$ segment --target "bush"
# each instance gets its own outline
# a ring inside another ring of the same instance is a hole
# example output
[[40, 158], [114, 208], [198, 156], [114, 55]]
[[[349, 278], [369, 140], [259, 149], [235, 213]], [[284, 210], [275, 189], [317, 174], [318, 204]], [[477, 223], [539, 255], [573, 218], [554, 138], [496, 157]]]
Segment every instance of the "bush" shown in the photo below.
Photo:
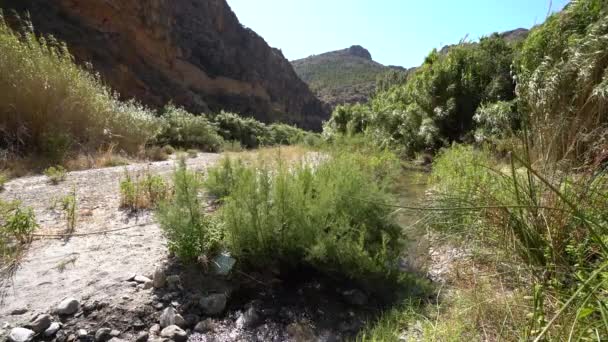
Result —
[[54, 167], [50, 167], [45, 170], [44, 173], [48, 178], [51, 183], [55, 185], [59, 184], [61, 182], [65, 181], [66, 177], [67, 177], [67, 173], [66, 169], [61, 166], [56, 166]]
[[164, 179], [158, 175], [151, 175], [148, 171], [142, 176], [133, 176], [125, 169], [125, 178], [120, 182], [121, 202], [121, 207], [136, 211], [136, 210], [149, 209], [155, 206], [169, 195], [169, 189]]
[[403, 246], [401, 229], [395, 222], [390, 209], [381, 204], [390, 202], [390, 196], [371, 173], [362, 168], [358, 160], [349, 155], [335, 158], [316, 166], [303, 163], [295, 165], [280, 164], [275, 168], [252, 165], [240, 165], [236, 162], [225, 161], [220, 167], [224, 170], [223, 178], [234, 184], [222, 190], [229, 193], [221, 210], [221, 224], [225, 231], [227, 244], [232, 253], [245, 264], [266, 268], [272, 264], [288, 268], [310, 266], [324, 272], [345, 276], [361, 281], [373, 279], [388, 279], [395, 275], [395, 264]]
[[233, 113], [230, 113], [222, 111], [222, 112], [214, 116], [213, 120], [218, 126], [220, 135], [227, 141], [239, 141], [241, 145], [247, 148], [255, 148], [270, 141], [270, 133], [266, 125], [252, 118], [245, 118]]
[[187, 170], [185, 161], [181, 159], [173, 177], [175, 194], [172, 198], [161, 202], [156, 211], [157, 218], [168, 239], [170, 251], [185, 261], [195, 261], [199, 258], [208, 258], [217, 252], [220, 245], [221, 237], [211, 219], [204, 212], [200, 197], [203, 183], [200, 174]]
[[245, 166], [240, 159], [231, 159], [227, 157], [221, 160], [218, 166], [210, 168], [204, 182], [204, 186], [209, 193], [219, 199], [221, 199], [229, 195], [232, 191], [237, 180], [241, 178], [242, 174], [245, 170]]
[[182, 109], [169, 105], [163, 109], [163, 113], [161, 117], [163, 121], [162, 131], [157, 138], [157, 143], [161, 145], [170, 145], [175, 147], [188, 148], [198, 148], [205, 151], [214, 152], [218, 152], [223, 142], [222, 138], [218, 135], [216, 127], [204, 116], [196, 116]]
[[135, 153], [158, 133], [159, 125], [158, 121], [148, 110], [133, 102], [120, 102], [115, 94], [101, 82], [99, 76], [77, 66], [65, 45], [51, 37], [39, 37], [34, 33], [30, 23], [23, 23], [22, 34], [14, 31], [9, 27], [0, 12], [0, 107], [0, 125], [3, 131], [0, 140], [0, 146], [22, 153], [38, 153], [49, 159], [51, 163], [61, 163], [70, 150], [78, 148], [91, 150], [114, 143], [126, 151]]

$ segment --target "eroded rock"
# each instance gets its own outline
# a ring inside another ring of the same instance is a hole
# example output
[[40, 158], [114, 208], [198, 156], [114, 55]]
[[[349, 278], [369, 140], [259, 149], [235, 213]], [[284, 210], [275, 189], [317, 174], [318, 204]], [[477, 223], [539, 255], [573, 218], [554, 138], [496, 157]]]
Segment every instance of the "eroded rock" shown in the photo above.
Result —
[[36, 333], [40, 333], [44, 332], [47, 328], [49, 328], [52, 322], [52, 318], [50, 315], [46, 314], [41, 314], [43, 315], [39, 315], [32, 320], [26, 327], [32, 330]]
[[74, 298], [66, 298], [58, 304], [54, 311], [56, 314], [63, 315], [72, 315], [76, 313], [79, 309], [80, 305], [78, 300]]

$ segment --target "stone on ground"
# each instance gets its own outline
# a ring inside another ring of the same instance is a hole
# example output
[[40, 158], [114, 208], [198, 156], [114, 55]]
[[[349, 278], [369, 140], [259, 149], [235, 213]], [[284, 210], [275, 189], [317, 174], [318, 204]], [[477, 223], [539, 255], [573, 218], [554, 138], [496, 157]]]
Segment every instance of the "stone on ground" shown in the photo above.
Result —
[[79, 307], [79, 301], [74, 298], [66, 298], [58, 304], [54, 311], [56, 314], [63, 315], [70, 315], [74, 314], [78, 311]]
[[208, 315], [217, 315], [223, 312], [226, 306], [227, 302], [227, 298], [225, 294], [213, 294], [206, 297], [200, 298], [199, 304], [204, 313]]
[[27, 327], [28, 328], [32, 330], [36, 333], [40, 333], [44, 332], [47, 328], [49, 328], [52, 322], [52, 318], [50, 315], [46, 314], [41, 314], [43, 315], [39, 315], [33, 319], [33, 321], [28, 324]]
[[11, 330], [8, 337], [8, 340], [12, 342], [28, 342], [32, 340], [35, 334], [36, 333], [32, 330], [24, 328], [17, 327], [12, 329]]
[[175, 325], [170, 325], [162, 330], [160, 335], [161, 337], [170, 339], [176, 342], [184, 342], [187, 340], [187, 336], [186, 332], [177, 326]]

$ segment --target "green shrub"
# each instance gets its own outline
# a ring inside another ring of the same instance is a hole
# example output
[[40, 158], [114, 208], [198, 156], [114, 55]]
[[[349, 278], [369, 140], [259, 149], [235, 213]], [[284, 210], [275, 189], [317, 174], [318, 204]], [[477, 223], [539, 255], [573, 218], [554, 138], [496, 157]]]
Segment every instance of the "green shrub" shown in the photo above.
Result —
[[275, 168], [252, 165], [227, 166], [230, 161], [225, 161], [221, 168], [231, 170], [222, 174], [231, 175], [233, 185], [221, 190], [229, 192], [221, 211], [221, 224], [225, 231], [227, 244], [232, 253], [245, 264], [263, 268], [273, 264], [281, 267], [312, 266], [324, 272], [350, 277], [357, 280], [387, 279], [394, 275], [396, 260], [403, 247], [401, 229], [395, 222], [390, 209], [381, 204], [390, 202], [390, 196], [371, 173], [362, 168], [357, 159], [346, 155], [332, 159], [315, 166], [306, 164], [288, 165], [281, 163]]
[[38, 227], [34, 213], [32, 209], [22, 207], [21, 202], [5, 202], [0, 200], [0, 276], [5, 277], [10, 276], [13, 267], [32, 240], [32, 234]]
[[9, 27], [0, 13], [0, 113], [0, 125], [5, 133], [0, 138], [0, 144], [22, 153], [38, 153], [48, 158], [51, 163], [61, 163], [70, 149], [82, 149], [93, 150], [116, 142], [121, 149], [133, 153], [137, 151], [158, 133], [159, 125], [158, 120], [148, 110], [133, 102], [120, 102], [117, 95], [104, 85], [99, 76], [76, 65], [65, 44], [57, 41], [51, 37], [40, 37], [35, 34], [30, 23], [23, 23], [19, 34]]
[[204, 181], [204, 185], [207, 191], [212, 195], [220, 199], [224, 198], [230, 194], [236, 182], [245, 170], [245, 166], [240, 159], [233, 159], [226, 157], [221, 160], [218, 166], [210, 168]]
[[121, 207], [129, 209], [133, 211], [152, 208], [156, 206], [169, 195], [169, 188], [164, 179], [158, 175], [152, 175], [148, 170], [144, 175], [134, 176], [125, 169], [125, 177], [120, 183], [121, 203]]
[[169, 242], [169, 249], [184, 261], [196, 261], [198, 257], [208, 258], [217, 252], [220, 245], [221, 237], [214, 223], [209, 216], [204, 213], [200, 197], [203, 186], [202, 178], [198, 173], [187, 170], [184, 159], [181, 159], [178, 166], [173, 175], [174, 187], [174, 196], [167, 200], [161, 202], [156, 211], [156, 216]]
[[48, 178], [51, 183], [55, 185], [59, 184], [61, 182], [65, 181], [66, 177], [67, 177], [67, 173], [66, 169], [61, 166], [56, 166], [54, 167], [50, 167], [45, 170], [44, 173]]
[[264, 124], [252, 118], [248, 118], [242, 117], [236, 114], [223, 111], [213, 117], [213, 121], [218, 125], [219, 133], [225, 140], [232, 141], [239, 141], [241, 145], [247, 148], [255, 148], [261, 145], [267, 144], [271, 139], [268, 127]]
[[515, 110], [515, 102], [508, 102], [500, 101], [485, 105], [481, 105], [477, 110], [473, 118], [477, 128], [475, 132], [475, 139], [477, 142], [494, 141], [512, 136], [519, 127], [519, 117]]
[[162, 131], [157, 138], [157, 143], [161, 145], [170, 145], [175, 147], [188, 148], [198, 148], [205, 151], [214, 152], [218, 151], [223, 143], [222, 138], [218, 135], [216, 127], [204, 116], [196, 116], [182, 109], [169, 105], [163, 109], [163, 113], [161, 117], [164, 121]]

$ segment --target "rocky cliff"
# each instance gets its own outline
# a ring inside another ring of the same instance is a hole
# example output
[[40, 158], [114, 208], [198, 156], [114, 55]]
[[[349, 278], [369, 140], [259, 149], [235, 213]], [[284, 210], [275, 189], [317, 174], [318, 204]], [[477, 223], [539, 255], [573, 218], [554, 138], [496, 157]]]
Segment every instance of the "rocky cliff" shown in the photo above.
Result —
[[135, 98], [150, 106], [159, 107], [170, 101], [193, 112], [228, 110], [255, 117], [265, 122], [278, 121], [293, 123], [307, 129], [321, 129], [321, 122], [329, 116], [327, 110], [295, 73], [292, 67], [279, 50], [270, 48], [266, 42], [252, 30], [243, 27], [225, 0], [26, 0], [0, 0], [2, 7], [30, 13], [34, 27], [40, 32], [50, 34], [65, 42], [80, 64], [90, 62], [103, 79], [125, 98]]

